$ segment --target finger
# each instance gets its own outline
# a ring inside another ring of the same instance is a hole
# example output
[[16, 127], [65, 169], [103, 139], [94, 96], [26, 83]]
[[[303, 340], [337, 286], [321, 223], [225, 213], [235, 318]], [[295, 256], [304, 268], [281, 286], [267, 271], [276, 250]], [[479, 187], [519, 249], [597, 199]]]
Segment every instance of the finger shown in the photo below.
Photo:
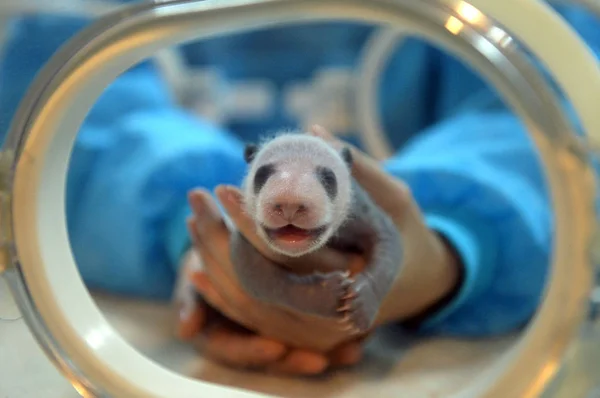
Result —
[[[231, 309], [246, 308], [252, 303], [249, 297], [239, 284], [233, 273], [233, 268], [229, 260], [229, 247], [221, 247], [221, 253], [212, 253], [211, 246], [214, 250], [218, 244], [214, 241], [220, 239], [213, 236], [213, 239], [205, 240], [199, 236], [193, 221], [188, 221], [188, 227], [198, 253], [202, 260], [204, 267], [205, 273], [191, 273], [190, 278], [197, 281], [198, 280], [193, 278], [208, 278], [215, 287], [211, 286], [209, 293], [219, 291], [227, 294], [222, 296], [223, 300]], [[198, 292], [202, 289], [201, 285], [195, 285]], [[221, 258], [221, 261], [217, 261], [216, 258]]]
[[359, 362], [364, 357], [364, 347], [365, 341], [369, 338], [370, 334], [366, 333], [348, 342], [343, 343], [330, 352], [329, 356], [328, 356], [332, 366], [351, 366]]
[[[204, 272], [200, 271], [190, 275], [190, 279], [194, 286], [207, 303], [214, 308], [233, 321], [251, 328], [255, 326], [250, 315], [253, 304], [250, 298], [234, 283], [229, 280], [226, 276], [216, 275], [212, 276]], [[205, 260], [207, 264], [215, 261], [207, 256]]]
[[[211, 195], [207, 192], [202, 190], [196, 190], [188, 195], [194, 213], [194, 217], [188, 221], [188, 228], [198, 251], [204, 256], [209, 255], [214, 259], [219, 259], [222, 261], [210, 261], [217, 267], [206, 267], [209, 274], [221, 282], [228, 282], [229, 287], [234, 287], [231, 282], [235, 275], [230, 259], [230, 231], [221, 215], [215, 202]], [[217, 272], [221, 273], [217, 278]]]
[[413, 206], [412, 199], [412, 195], [409, 188], [405, 183], [389, 174], [374, 160], [368, 157], [358, 149], [352, 148], [353, 163], [352, 172], [355, 179], [381, 209], [395, 220], [402, 220], [409, 209]]
[[358, 342], [352, 342], [343, 345], [335, 349], [330, 353], [329, 358], [331, 366], [351, 366], [357, 364], [362, 358], [364, 349], [362, 343]]
[[227, 258], [217, 262], [216, 258], [228, 257], [229, 251], [229, 247], [225, 237], [214, 234], [206, 233], [202, 235], [198, 228], [199, 224], [206, 224], [206, 222], [199, 222], [193, 217], [187, 220], [187, 227], [193, 244], [202, 261], [204, 271], [215, 278], [222, 282], [227, 281], [227, 272], [229, 270]]
[[[197, 223], [195, 218], [189, 218], [186, 223], [190, 237], [198, 255], [200, 257], [203, 264], [203, 272], [210, 274], [218, 272], [219, 268], [218, 264], [214, 261], [212, 256], [209, 251], [204, 245], [205, 242], [207, 246], [211, 244], [211, 241], [203, 242], [197, 228]], [[190, 278], [198, 272], [193, 270], [189, 272], [188, 277]]]
[[206, 319], [205, 308], [205, 303], [198, 297], [196, 289], [188, 276], [190, 269], [195, 268], [201, 269], [201, 262], [196, 258], [192, 257], [193, 253], [188, 253], [177, 278], [177, 282], [174, 291], [173, 298], [175, 321], [175, 333], [177, 337], [183, 340], [188, 340], [195, 336], [203, 327]]
[[336, 146], [345, 146], [351, 151], [352, 157], [352, 172], [353, 176], [361, 186], [375, 202], [380, 207], [389, 215], [396, 220], [402, 220], [409, 209], [414, 205], [409, 187], [402, 181], [388, 174], [381, 166], [379, 162], [373, 159], [357, 148], [349, 144], [343, 143], [321, 126], [315, 124], [308, 133], [311, 135], [318, 136]]
[[277, 341], [251, 334], [240, 332], [233, 330], [222, 323], [217, 323], [206, 330], [204, 334], [196, 340], [196, 347], [202, 351], [208, 356], [213, 359], [235, 367], [264, 367], [276, 361], [284, 356], [286, 352], [285, 345]]
[[265, 257], [279, 264], [293, 266], [295, 262], [300, 261], [304, 263], [311, 262], [315, 268], [330, 268], [332, 264], [336, 264], [338, 268], [348, 268], [354, 259], [350, 254], [337, 251], [332, 249], [324, 248], [315, 253], [311, 253], [299, 259], [284, 256], [269, 248], [265, 241], [257, 234], [255, 223], [244, 210], [242, 194], [236, 187], [230, 186], [218, 186], [215, 191], [218, 198], [241, 234]]
[[333, 146], [337, 149], [341, 149], [345, 146], [349, 146], [349, 145], [337, 138], [321, 125], [313, 125], [307, 133], [309, 135], [315, 136], [320, 138], [327, 142]]
[[[197, 288], [199, 293], [209, 305], [221, 311], [226, 311], [229, 306], [227, 302], [210, 281], [208, 278], [208, 276], [202, 273], [197, 273], [194, 277], [194, 284]], [[234, 311], [227, 311], [230, 312], [236, 312]]]
[[206, 320], [206, 313], [205, 302], [199, 298], [191, 304], [187, 303], [181, 303], [179, 306], [178, 317], [176, 327], [176, 336], [182, 340], [190, 340], [202, 331]]
[[189, 235], [191, 239], [193, 247], [197, 249], [201, 246], [200, 237], [197, 230], [196, 225], [197, 221], [195, 216], [191, 216], [186, 219], [186, 226], [188, 230]]
[[[241, 321], [239, 311], [237, 311], [237, 307], [231, 304], [230, 300], [224, 295], [220, 293], [221, 290], [217, 288], [207, 273], [201, 271], [190, 273], [190, 279], [199, 294], [207, 304], [211, 306], [230, 318]], [[209, 259], [206, 263], [210, 263]]]
[[287, 354], [284, 358], [268, 366], [267, 371], [275, 373], [302, 375], [315, 375], [323, 373], [327, 369], [329, 364], [327, 359], [324, 355], [306, 350], [294, 349]]
[[275, 261], [282, 258], [282, 257], [270, 249], [264, 241], [257, 235], [255, 223], [245, 210], [243, 196], [237, 187], [221, 185], [215, 188], [215, 194], [225, 209], [232, 221], [243, 236], [260, 252], [267, 257]]
[[219, 311], [224, 315], [231, 319], [244, 324], [248, 324], [246, 318], [243, 316], [242, 307], [234, 305], [228, 297], [220, 293], [211, 280], [208, 275], [202, 272], [196, 272], [191, 277], [192, 281], [200, 294], [208, 304]]
[[194, 215], [193, 219], [195, 220], [198, 235], [201, 241], [204, 239], [210, 239], [214, 242], [227, 242], [229, 238], [229, 231], [212, 196], [206, 191], [202, 189], [197, 189], [192, 191], [188, 195], [188, 199]]

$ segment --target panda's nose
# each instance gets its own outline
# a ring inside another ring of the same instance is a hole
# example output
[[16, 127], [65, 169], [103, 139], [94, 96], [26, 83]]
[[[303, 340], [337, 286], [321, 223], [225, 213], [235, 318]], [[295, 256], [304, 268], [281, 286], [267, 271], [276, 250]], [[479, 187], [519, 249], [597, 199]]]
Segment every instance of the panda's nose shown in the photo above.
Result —
[[272, 209], [275, 214], [280, 217], [291, 223], [299, 217], [307, 212], [308, 208], [305, 204], [301, 203], [275, 203]]

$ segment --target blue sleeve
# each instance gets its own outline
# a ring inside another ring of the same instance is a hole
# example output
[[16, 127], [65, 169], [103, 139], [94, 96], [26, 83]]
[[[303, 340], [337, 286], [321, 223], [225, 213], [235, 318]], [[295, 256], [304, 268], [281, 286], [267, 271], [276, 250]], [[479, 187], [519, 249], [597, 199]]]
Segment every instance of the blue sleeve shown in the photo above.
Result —
[[[430, 228], [445, 236], [458, 253], [464, 270], [464, 280], [451, 302], [435, 313], [419, 326], [421, 332], [464, 336], [488, 336], [512, 331], [526, 324], [540, 304], [549, 268], [553, 234], [553, 215], [549, 200], [549, 194], [535, 148], [519, 119], [499, 103], [497, 95], [489, 89], [478, 92], [473, 102], [466, 101], [459, 112], [454, 111], [442, 122], [429, 128], [401, 152], [387, 161], [385, 167], [393, 175], [406, 181], [411, 188]], [[596, 54], [600, 48], [600, 29], [593, 17], [579, 9], [561, 7], [560, 12], [574, 27]]]
[[[189, 242], [184, 219], [188, 213], [187, 190], [200, 186], [211, 189], [219, 183], [238, 184], [245, 170], [242, 142], [224, 131], [177, 108], [169, 95], [167, 87], [151, 63], [145, 62], [129, 70], [109, 86], [89, 114], [78, 136], [70, 163], [67, 190], [67, 216], [72, 249], [83, 278], [89, 287], [106, 290], [110, 292], [154, 298], [169, 298], [173, 285], [179, 256]], [[15, 25], [0, 68], [0, 105], [5, 105], [3, 117], [12, 116], [13, 104], [18, 102], [37, 71], [62, 42], [84, 25], [83, 21], [53, 17], [36, 17], [19, 21]]]
[[457, 250], [465, 270], [465, 279], [460, 290], [453, 300], [424, 324], [422, 331], [466, 336], [495, 334], [511, 330], [527, 321], [539, 303], [547, 270], [551, 243], [552, 220], [543, 177], [530, 141], [518, 119], [508, 112], [464, 114], [447, 121], [426, 132], [403, 152], [387, 161], [385, 167], [393, 175], [407, 182], [423, 212], [430, 227], [445, 236]]

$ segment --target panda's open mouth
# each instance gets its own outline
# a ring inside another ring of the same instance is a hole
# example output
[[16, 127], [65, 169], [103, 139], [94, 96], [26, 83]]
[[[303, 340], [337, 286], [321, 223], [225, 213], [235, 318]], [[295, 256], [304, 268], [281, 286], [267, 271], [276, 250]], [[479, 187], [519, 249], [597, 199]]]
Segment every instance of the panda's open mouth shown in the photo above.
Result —
[[274, 241], [283, 242], [292, 244], [297, 243], [304, 243], [307, 241], [313, 241], [317, 239], [325, 232], [327, 227], [325, 226], [313, 229], [304, 229], [291, 224], [286, 225], [286, 226], [278, 228], [273, 228], [263, 227], [268, 237]]

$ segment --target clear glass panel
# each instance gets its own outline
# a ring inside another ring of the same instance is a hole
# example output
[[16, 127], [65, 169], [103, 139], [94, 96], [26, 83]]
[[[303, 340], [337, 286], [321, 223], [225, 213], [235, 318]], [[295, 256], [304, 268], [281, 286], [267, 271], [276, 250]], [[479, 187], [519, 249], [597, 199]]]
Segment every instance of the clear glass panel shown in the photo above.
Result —
[[[473, 310], [472, 322], [484, 323], [483, 311], [501, 318], [530, 306], [533, 313], [551, 265], [548, 256], [554, 239], [551, 213], [525, 215], [502, 203], [512, 191], [493, 185], [462, 184], [460, 175], [470, 168], [483, 168], [477, 178], [512, 175], [506, 183], [539, 185], [547, 195], [537, 156], [518, 157], [531, 146], [526, 127], [536, 130], [538, 146], [566, 146], [563, 133], [571, 127], [533, 73], [522, 49], [497, 26], [478, 25], [468, 18], [478, 11], [463, 3], [463, 21], [442, 6], [420, 14], [423, 26], [419, 32], [388, 31], [368, 23], [324, 20], [261, 28], [167, 48], [129, 69], [107, 87], [81, 126], [70, 162], [65, 204], [70, 242], [79, 271], [108, 322], [138, 351], [167, 369], [201, 380], [282, 396], [340, 394], [347, 397], [374, 394], [393, 397], [401, 389], [407, 396], [444, 395], [473, 388], [474, 380], [484, 378], [512, 347], [527, 324], [525, 314], [512, 331], [489, 339], [422, 339], [409, 335], [395, 326], [381, 329], [367, 344], [367, 355], [359, 367], [338, 371], [326, 380], [291, 379], [233, 370], [201, 357], [192, 344], [178, 342], [173, 335], [175, 311], [170, 302], [189, 241], [186, 237], [187, 193], [195, 187], [213, 188], [220, 183], [237, 184], [243, 175], [242, 143], [254, 141], [273, 131], [322, 124], [339, 137], [363, 149], [376, 158], [401, 159], [420, 165], [422, 173], [403, 173], [424, 213], [443, 199], [443, 204], [475, 213], [495, 228], [504, 250], [498, 254], [504, 267], [494, 278], [507, 278], [507, 285], [489, 284], [481, 297], [491, 303]], [[37, 73], [66, 40], [105, 13], [126, 6], [115, 2], [65, 0], [52, 6], [39, 2], [8, 2], [0, 7], [0, 19], [5, 19], [0, 64], [0, 128], [3, 140], [18, 104]], [[40, 367], [38, 379], [24, 379], [25, 364], [0, 369], [14, 384], [14, 391], [54, 390], [59, 397], [73, 391], [44, 357], [22, 321], [0, 323], [0, 341], [15, 341], [20, 355]], [[520, 216], [542, 230], [525, 241], [510, 239]], [[439, 45], [451, 42], [483, 70], [476, 70]], [[476, 157], [460, 141], [468, 138], [484, 146], [486, 140], [498, 140]], [[451, 157], [448, 172], [439, 169], [434, 180], [425, 171]], [[583, 150], [573, 144], [574, 159], [582, 160]], [[526, 249], [518, 245], [543, 245], [547, 250]], [[506, 161], [503, 144], [506, 152], [514, 151], [515, 161]], [[530, 207], [518, 210], [528, 213], [535, 200], [522, 202]], [[504, 141], [507, 131], [520, 137]], [[452, 35], [461, 36], [463, 44], [457, 44]], [[525, 187], [521, 194], [536, 196]], [[464, 320], [462, 330], [468, 332], [468, 321]], [[507, 264], [524, 262], [518, 269]], [[526, 114], [525, 124], [515, 120]], [[507, 108], [505, 94], [513, 101]], [[487, 77], [477, 76], [487, 69]]]

